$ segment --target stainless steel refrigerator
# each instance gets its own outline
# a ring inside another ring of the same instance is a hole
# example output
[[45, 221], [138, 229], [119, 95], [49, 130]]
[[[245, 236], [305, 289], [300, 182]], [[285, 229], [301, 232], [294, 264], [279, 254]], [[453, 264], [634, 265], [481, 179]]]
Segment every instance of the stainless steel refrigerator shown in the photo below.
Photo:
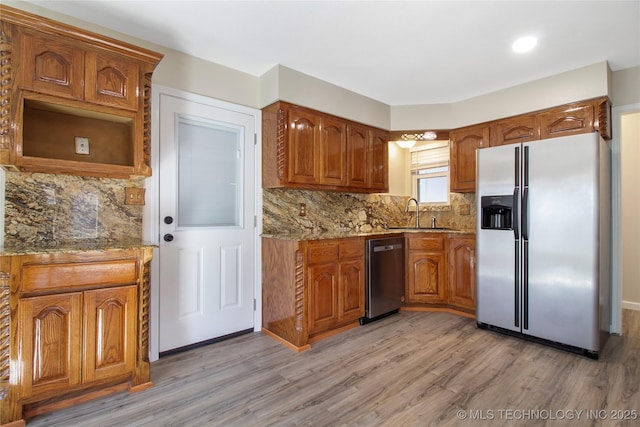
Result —
[[480, 326], [567, 348], [597, 358], [608, 336], [610, 326], [610, 148], [597, 132], [477, 150], [477, 321]]

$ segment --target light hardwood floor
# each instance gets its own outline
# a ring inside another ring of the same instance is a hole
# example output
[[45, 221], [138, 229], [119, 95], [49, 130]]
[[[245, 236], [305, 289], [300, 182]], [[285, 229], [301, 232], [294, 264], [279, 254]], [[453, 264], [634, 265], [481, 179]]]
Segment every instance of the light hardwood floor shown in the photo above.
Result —
[[[309, 351], [296, 354], [262, 333], [253, 333], [164, 358], [152, 364], [153, 388], [133, 395], [124, 392], [56, 412], [38, 416], [28, 422], [28, 426], [332, 426], [493, 426], [640, 425], [640, 312], [624, 310], [623, 336], [612, 336], [598, 361], [582, 356], [477, 328], [473, 320], [446, 313], [417, 313], [403, 312], [315, 343]], [[615, 417], [633, 418], [637, 418], [616, 422]]]

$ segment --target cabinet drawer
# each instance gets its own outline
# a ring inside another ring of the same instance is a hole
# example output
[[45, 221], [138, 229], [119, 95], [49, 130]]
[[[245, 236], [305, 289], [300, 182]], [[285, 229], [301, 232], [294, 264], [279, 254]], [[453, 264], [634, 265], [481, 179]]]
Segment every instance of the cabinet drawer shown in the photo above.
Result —
[[310, 244], [308, 248], [308, 264], [313, 264], [329, 262], [336, 262], [339, 258], [340, 245], [336, 242], [330, 243], [322, 242], [324, 243]]
[[408, 239], [408, 246], [409, 250], [425, 250], [440, 251], [444, 250], [444, 237], [434, 237], [412, 237]]
[[351, 239], [353, 240], [345, 241], [340, 243], [340, 259], [355, 258], [359, 258], [364, 256], [364, 241], [361, 239]]
[[314, 264], [332, 262], [336, 262], [340, 260], [347, 259], [360, 258], [364, 256], [364, 241], [360, 238], [350, 238], [352, 239], [326, 241], [324, 242], [310, 243], [308, 247], [308, 264]]
[[43, 291], [58, 288], [74, 288], [98, 285], [119, 284], [128, 284], [135, 283], [137, 278], [137, 262], [133, 260], [120, 260], [116, 261], [83, 263], [51, 264], [43, 264], [25, 265], [22, 269], [22, 292]]

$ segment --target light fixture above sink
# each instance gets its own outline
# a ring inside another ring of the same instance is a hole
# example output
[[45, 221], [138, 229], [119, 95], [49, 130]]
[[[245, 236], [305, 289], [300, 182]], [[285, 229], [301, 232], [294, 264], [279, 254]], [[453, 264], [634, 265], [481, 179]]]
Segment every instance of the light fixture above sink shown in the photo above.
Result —
[[429, 141], [437, 139], [437, 133], [433, 131], [426, 131], [422, 133], [404, 133], [400, 136], [400, 140], [394, 142], [402, 148], [410, 148], [414, 146], [417, 141]]

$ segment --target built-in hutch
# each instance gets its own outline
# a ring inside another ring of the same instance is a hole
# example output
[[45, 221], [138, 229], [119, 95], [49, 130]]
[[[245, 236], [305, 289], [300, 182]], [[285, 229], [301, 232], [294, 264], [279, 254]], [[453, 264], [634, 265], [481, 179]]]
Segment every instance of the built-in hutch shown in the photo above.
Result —
[[[139, 391], [151, 386], [149, 358], [149, 269], [153, 247], [135, 242], [68, 242], [58, 247], [5, 247], [0, 254], [0, 424], [18, 426], [35, 415], [120, 390]], [[150, 97], [152, 72], [163, 55], [0, 4], [0, 163], [9, 173], [34, 172], [128, 179], [150, 175]]]
[[0, 107], [0, 163], [10, 170], [53, 173], [70, 173], [78, 175], [123, 178], [151, 175], [150, 160], [150, 100], [152, 71], [163, 55], [8, 7], [0, 8]]

